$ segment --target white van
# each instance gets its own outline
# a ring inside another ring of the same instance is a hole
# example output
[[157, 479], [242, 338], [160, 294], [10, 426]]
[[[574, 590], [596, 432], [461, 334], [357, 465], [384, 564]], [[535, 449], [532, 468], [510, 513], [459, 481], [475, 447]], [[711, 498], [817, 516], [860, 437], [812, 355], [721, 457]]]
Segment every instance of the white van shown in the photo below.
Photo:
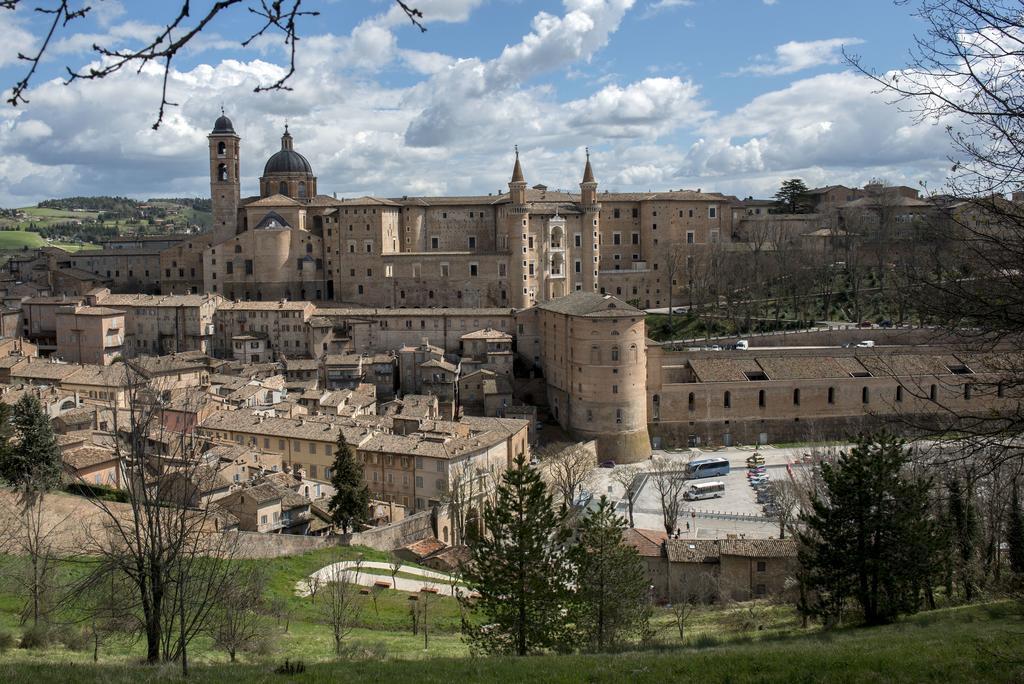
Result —
[[735, 350], [749, 350], [749, 342], [746, 340], [738, 340], [735, 346]]
[[864, 340], [856, 344], [857, 348], [871, 348], [875, 346], [875, 342], [872, 340]]

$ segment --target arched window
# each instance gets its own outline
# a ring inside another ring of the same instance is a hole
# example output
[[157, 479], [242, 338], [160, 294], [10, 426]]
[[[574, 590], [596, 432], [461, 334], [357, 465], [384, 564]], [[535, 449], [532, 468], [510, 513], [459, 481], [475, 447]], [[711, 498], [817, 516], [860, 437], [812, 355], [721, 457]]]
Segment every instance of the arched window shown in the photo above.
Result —
[[226, 152], [226, 146], [225, 142], [221, 141], [222, 142], [218, 142], [217, 149], [217, 155], [222, 158]]
[[724, 408], [728, 409], [731, 408], [731, 392], [727, 390], [724, 394], [724, 398], [723, 402]]
[[228, 172], [227, 165], [223, 163], [218, 165], [218, 169], [217, 174], [218, 180], [223, 182], [228, 180]]
[[793, 389], [793, 403], [796, 407], [800, 405], [800, 389]]
[[866, 386], [862, 388], [862, 403], [867, 405], [870, 401], [870, 397], [869, 388]]
[[306, 198], [306, 183], [303, 181], [299, 181], [298, 186], [297, 193], [299, 198]]
[[287, 197], [288, 193], [288, 189], [287, 184], [284, 180], [279, 183], [279, 194], [286, 195]]
[[657, 422], [660, 418], [660, 399], [659, 395], [655, 394], [652, 398], [653, 414], [652, 419]]
[[630, 361], [633, 363], [637, 363], [638, 359], [638, 349], [636, 344], [630, 344]]
[[591, 349], [591, 364], [595, 365], [600, 364], [600, 350], [597, 345], [593, 345]]
[[241, 253], [242, 251], [241, 245], [237, 244], [234, 247], [234, 253]]
[[937, 399], [937, 387], [934, 383], [930, 387], [929, 397], [931, 402], [935, 402]]
[[766, 404], [766, 395], [765, 390], [759, 390], [758, 395], [758, 407], [764, 408]]
[[313, 250], [313, 247], [311, 243], [307, 243], [306, 245], [306, 249], [305, 250], [307, 254], [312, 254]]
[[619, 361], [619, 346], [613, 346], [611, 350], [611, 359], [614, 363]]
[[695, 394], [691, 392], [688, 396], [688, 410], [692, 412], [695, 410]]
[[970, 400], [972, 397], [972, 384], [968, 383], [964, 385], [963, 392], [963, 396], [964, 400]]
[[902, 386], [897, 386], [896, 389], [896, 394], [895, 399], [898, 403], [903, 401], [903, 390]]
[[828, 404], [834, 404], [835, 395], [835, 391], [834, 387], [829, 387], [827, 394], [827, 400]]

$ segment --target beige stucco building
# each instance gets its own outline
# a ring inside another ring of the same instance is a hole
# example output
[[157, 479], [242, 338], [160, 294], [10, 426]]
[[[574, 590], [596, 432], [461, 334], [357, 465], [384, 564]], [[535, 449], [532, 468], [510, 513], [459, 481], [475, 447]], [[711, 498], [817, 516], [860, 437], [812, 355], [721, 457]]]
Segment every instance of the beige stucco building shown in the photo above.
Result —
[[79, 305], [72, 305], [56, 309], [55, 313], [56, 327], [57, 353], [68, 363], [82, 363], [107, 365], [122, 356], [124, 349], [125, 315], [123, 311], [107, 307]]

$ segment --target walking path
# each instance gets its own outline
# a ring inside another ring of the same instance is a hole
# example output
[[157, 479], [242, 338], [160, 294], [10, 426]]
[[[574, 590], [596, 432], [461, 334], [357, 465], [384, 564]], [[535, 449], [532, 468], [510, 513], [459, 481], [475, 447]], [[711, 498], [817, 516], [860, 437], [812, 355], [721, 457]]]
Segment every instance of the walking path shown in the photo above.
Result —
[[[326, 566], [311, 574], [308, 579], [300, 580], [296, 585], [296, 594], [300, 596], [309, 596], [311, 582], [325, 583], [348, 571], [347, 581], [353, 584], [370, 587], [379, 582], [385, 582], [392, 589], [416, 593], [425, 588], [435, 590], [440, 594], [452, 594], [452, 587], [447, 574], [431, 570], [402, 564], [399, 570], [399, 574], [415, 575], [423, 579], [414, 579], [407, 577], [391, 577], [391, 567], [389, 563], [364, 561], [360, 565], [355, 561], [343, 561]], [[373, 574], [364, 570], [385, 570], [387, 574]], [[469, 590], [465, 584], [457, 582], [456, 589]], [[356, 571], [357, 564], [361, 566], [362, 572]]]

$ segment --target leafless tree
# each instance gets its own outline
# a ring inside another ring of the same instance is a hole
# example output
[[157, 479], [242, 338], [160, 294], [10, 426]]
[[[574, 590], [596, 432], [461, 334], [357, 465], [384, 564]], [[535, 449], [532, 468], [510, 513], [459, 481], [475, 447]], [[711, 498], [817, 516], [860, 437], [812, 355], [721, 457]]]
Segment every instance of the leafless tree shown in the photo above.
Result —
[[24, 601], [19, 613], [21, 624], [31, 621], [33, 625], [48, 622], [51, 614], [62, 600], [62, 573], [59, 567], [63, 556], [59, 539], [69, 531], [68, 523], [74, 513], [58, 514], [46, 507], [48, 496], [46, 490], [29, 485], [14, 491], [15, 501], [4, 505], [0, 512], [0, 550], [9, 555], [4, 564], [6, 580]]
[[130, 363], [109, 366], [110, 381], [117, 387], [110, 410], [113, 422], [110, 437], [114, 454], [121, 468], [127, 505], [90, 498], [102, 522], [101, 531], [87, 530], [83, 552], [96, 558], [92, 573], [82, 581], [89, 584], [95, 574], [104, 577], [111, 573], [126, 577], [133, 589], [131, 614], [140, 616], [135, 628], [146, 638], [147, 662], [180, 661], [183, 673], [188, 672], [188, 645], [208, 626], [215, 601], [233, 582], [236, 538], [213, 532], [213, 515], [204, 504], [203, 485], [209, 481], [209, 468], [204, 457], [207, 442], [196, 433], [172, 433], [162, 407], [169, 396], [186, 390], [174, 387], [169, 381], [150, 381], [137, 365]]
[[684, 641], [687, 633], [687, 627], [696, 613], [715, 598], [715, 581], [708, 572], [684, 572], [679, 583], [679, 592], [672, 602], [671, 611], [680, 641]]
[[397, 589], [397, 575], [400, 571], [404, 561], [394, 552], [389, 553], [389, 569], [392, 580], [392, 587]]
[[[170, 5], [169, 20], [150, 37], [143, 39], [144, 46], [134, 49], [124, 49], [93, 43], [98, 63], [83, 70], [66, 67], [66, 84], [79, 80], [95, 80], [102, 79], [127, 68], [140, 72], [150, 64], [157, 64], [163, 73], [162, 93], [154, 130], [162, 123], [166, 108], [177, 105], [168, 99], [168, 81], [173, 60], [203, 32], [220, 20], [220, 25], [255, 26], [251, 33], [245, 28], [238, 38], [242, 47], [248, 47], [259, 37], [278, 34], [289, 53], [289, 66], [285, 74], [274, 83], [256, 85], [255, 92], [291, 89], [289, 82], [295, 72], [297, 48], [300, 38], [299, 23], [319, 17], [320, 11], [304, 9], [304, 0], [217, 0], [194, 16], [192, 0], [178, 0]], [[8, 103], [14, 106], [28, 102], [27, 93], [37, 70], [48, 54], [53, 43], [76, 33], [75, 29], [93, 10], [92, 6], [67, 0], [0, 0], [0, 11], [30, 10], [48, 18], [48, 26], [36, 52], [28, 54], [19, 53], [17, 57], [27, 65], [26, 73], [12, 88]], [[422, 12], [401, 0], [394, 0], [414, 26], [425, 32]], [[317, 3], [305, 0], [306, 7]]]
[[1024, 44], [1024, 4], [1015, 0], [916, 0], [909, 4], [924, 30], [917, 35], [905, 69], [877, 74], [856, 55], [847, 55], [849, 62], [877, 83], [880, 90], [921, 122], [944, 124], [953, 148], [950, 170], [942, 194], [931, 197], [939, 215], [927, 226], [951, 247], [927, 251], [908, 275], [916, 295], [914, 306], [925, 319], [941, 326], [965, 347], [976, 351], [1008, 348], [1014, 352], [1003, 356], [996, 383], [1010, 400], [1000, 410], [966, 416], [964, 408], [948, 401], [935, 408], [943, 415], [939, 425], [931, 425], [931, 432], [944, 430], [964, 436], [973, 449], [964, 451], [965, 459], [985, 454], [994, 468], [1004, 460], [1022, 459], [1014, 438], [1021, 433], [1024, 415], [1019, 408], [1024, 386], [1024, 361], [1017, 350], [1024, 348], [1024, 230], [1024, 211], [1020, 202], [1006, 200], [1006, 194], [1019, 191], [1024, 173], [1024, 105], [1021, 96], [1020, 57]]
[[274, 597], [270, 603], [270, 611], [274, 616], [279, 627], [283, 624], [285, 634], [289, 632], [290, 624], [290, 620], [294, 612], [294, 606], [287, 598], [281, 597]]
[[678, 521], [684, 505], [683, 494], [685, 486], [685, 469], [681, 463], [662, 457], [653, 460], [650, 472], [650, 479], [658, 495], [663, 517], [663, 524], [667, 534], [673, 534], [678, 526]]
[[539, 456], [543, 472], [564, 505], [570, 507], [577, 501], [578, 497], [592, 477], [596, 465], [596, 454], [583, 443], [558, 443], [539, 451]]
[[779, 539], [785, 539], [787, 531], [794, 534], [794, 529], [801, 506], [801, 495], [797, 485], [791, 479], [776, 479], [771, 481], [769, 487], [774, 507], [774, 515], [779, 525]]
[[635, 527], [634, 516], [634, 506], [641, 491], [643, 480], [641, 476], [643, 471], [641, 467], [635, 464], [615, 468], [610, 475], [611, 479], [623, 488], [623, 500], [627, 503], [628, 521], [630, 527]]
[[78, 587], [71, 603], [82, 616], [93, 647], [93, 661], [98, 662], [100, 647], [121, 637], [130, 637], [134, 622], [130, 612], [132, 608], [131, 595], [132, 589], [124, 576], [113, 572], [104, 574], [93, 574], [91, 584]]
[[358, 586], [352, 583], [356, 577], [347, 569], [342, 569], [337, 563], [330, 567], [323, 587], [320, 592], [321, 596], [319, 611], [321, 621], [331, 629], [336, 656], [343, 653], [343, 640], [353, 629], [361, 611]]
[[267, 573], [261, 566], [248, 566], [238, 570], [233, 580], [215, 600], [217, 605], [209, 625], [209, 633], [215, 644], [227, 652], [232, 663], [236, 661], [237, 651], [253, 650], [267, 634], [264, 594], [267, 582]]

